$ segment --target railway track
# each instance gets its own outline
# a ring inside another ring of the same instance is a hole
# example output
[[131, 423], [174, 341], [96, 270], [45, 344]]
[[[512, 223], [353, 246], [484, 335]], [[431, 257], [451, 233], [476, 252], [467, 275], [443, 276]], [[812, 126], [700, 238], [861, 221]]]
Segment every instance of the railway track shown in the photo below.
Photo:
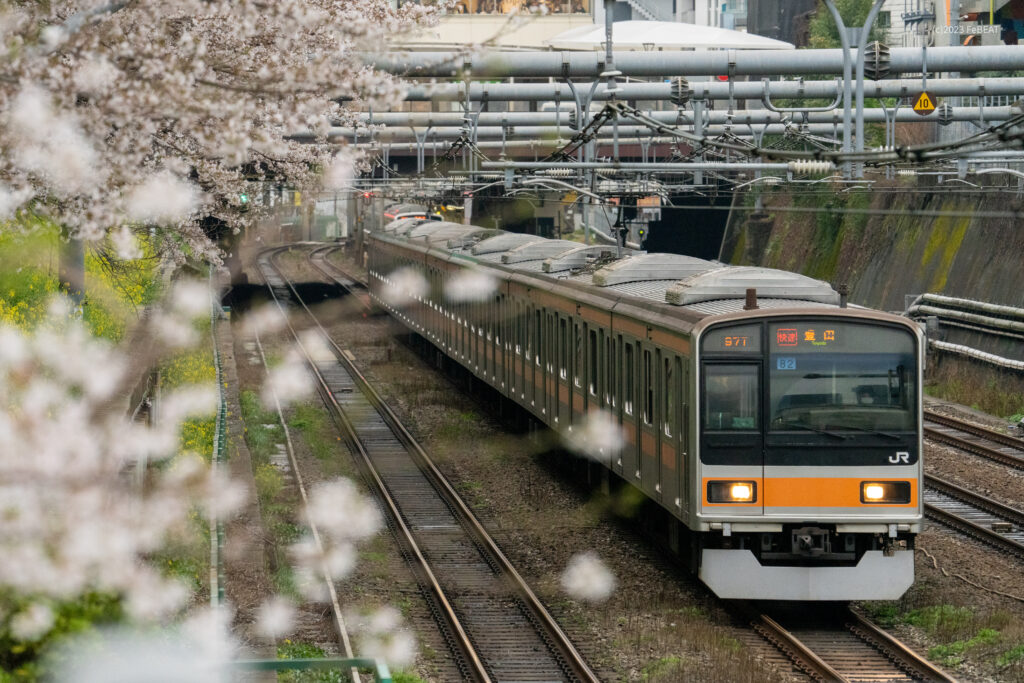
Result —
[[968, 422], [930, 411], [925, 411], [925, 419], [924, 430], [925, 436], [935, 441], [949, 445], [1020, 470], [1024, 470], [1024, 441]]
[[[891, 636], [848, 608], [830, 612], [827, 619], [814, 622], [798, 619], [781, 618], [785, 626], [774, 618], [748, 607], [743, 609], [754, 634], [751, 643], [767, 639], [778, 651], [776, 665], [789, 663], [817, 681], [950, 681], [954, 680]], [[310, 262], [325, 276], [354, 295], [366, 292], [362, 283], [326, 258], [337, 247], [323, 247], [310, 252]]]
[[353, 364], [344, 351], [335, 344], [274, 263], [274, 256], [284, 250], [270, 250], [260, 255], [257, 263], [276, 301], [280, 304], [290, 300], [296, 308], [307, 312], [334, 357], [330, 358], [307, 358], [321, 394], [359, 460], [367, 480], [377, 490], [402, 549], [429, 600], [442, 633], [466, 681], [598, 681], [570, 641], [472, 513], [401, 422]]
[[925, 475], [925, 488], [924, 495], [926, 515], [969, 536], [1024, 560], [1024, 513], [966, 489], [946, 480], [930, 475]]
[[774, 608], [763, 611], [747, 605], [744, 610], [752, 628], [788, 658], [797, 669], [814, 680], [859, 683], [931, 681], [954, 681], [951, 677], [854, 611], [845, 606], [825, 607], [810, 611], [804, 606], [787, 610]]

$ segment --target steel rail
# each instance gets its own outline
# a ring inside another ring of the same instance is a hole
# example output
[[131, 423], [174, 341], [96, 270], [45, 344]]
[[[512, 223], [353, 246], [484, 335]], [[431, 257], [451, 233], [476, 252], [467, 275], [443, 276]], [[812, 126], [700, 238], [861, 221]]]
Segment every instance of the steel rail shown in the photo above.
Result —
[[925, 419], [976, 435], [1019, 450], [1024, 458], [1024, 440], [975, 424], [935, 412], [925, 410]]
[[[926, 423], [923, 428], [924, 435], [931, 440], [951, 446], [1024, 472], [1024, 451], [1021, 447], [1019, 439], [999, 434], [975, 425], [970, 425], [959, 420], [928, 411], [925, 411]], [[1021, 454], [1010, 453], [928, 426], [927, 421], [966, 432], [995, 442], [1003, 446], [1018, 450]]]
[[799, 668], [816, 681], [824, 682], [845, 681], [842, 675], [809, 648], [794, 635], [769, 616], [755, 610], [756, 615], [751, 620], [751, 628], [777, 648], [784, 654]]
[[[474, 540], [485, 548], [492, 559], [496, 560], [502, 571], [534, 618], [543, 628], [550, 644], [554, 646], [572, 675], [588, 683], [598, 683], [598, 679], [567, 636], [480, 522], [440, 471], [426, 452], [376, 390], [326, 331], [289, 282], [296, 300], [306, 311], [324, 336], [337, 359], [355, 381], [365, 396], [412, 455], [414, 460], [450, 507], [456, 512], [459, 519], [466, 524]], [[331, 394], [331, 401], [355, 434], [354, 428], [344, 415], [344, 412]], [[372, 467], [368, 455], [356, 436], [363, 459]], [[389, 496], [389, 504], [397, 506]], [[453, 618], [457, 618], [449, 603]], [[410, 533], [410, 541], [415, 542]], [[438, 583], [437, 590], [442, 590]]]
[[[379, 473], [353, 425], [334, 396], [326, 380], [314, 361], [299, 341], [299, 336], [289, 320], [286, 324], [306, 358], [307, 364], [316, 380], [318, 392], [342, 426], [349, 444], [360, 457], [364, 470], [390, 514], [392, 522], [399, 533], [400, 540], [416, 560], [418, 575], [426, 582], [431, 593], [437, 602], [447, 626], [454, 634], [459, 653], [468, 670], [464, 672], [480, 683], [490, 683], [491, 679], [444, 590], [437, 579]], [[285, 278], [274, 261], [275, 257], [290, 247], [279, 247], [267, 251], [267, 264], [291, 292], [297, 302], [312, 315], [290, 281]], [[268, 286], [275, 301], [284, 313], [283, 305], [273, 287], [268, 282]], [[332, 340], [331, 346], [339, 360], [347, 360]], [[329, 337], [314, 316], [314, 321], [329, 341]]]
[[[798, 668], [817, 681], [840, 682], [865, 679], [894, 680], [894, 669], [912, 680], [951, 682], [955, 680], [895, 638], [846, 606], [830, 614], [831, 607], [822, 606], [796, 617], [795, 628], [787, 628], [774, 617], [748, 603], [740, 603], [736, 606], [745, 615], [753, 630], [779, 650]], [[851, 661], [855, 662], [856, 670], [850, 672]]]
[[954, 497], [1012, 523], [1019, 528], [1024, 528], [1024, 512], [997, 502], [989, 498], [969, 490], [945, 479], [932, 475], [925, 474], [924, 478], [926, 485], [939, 491], [949, 496]]
[[[1010, 554], [1020, 559], [1024, 559], [1024, 544], [983, 525], [971, 520], [933, 503], [926, 502], [924, 508], [926, 516], [996, 549]], [[1001, 505], [948, 482], [931, 477], [926, 475], [927, 485], [936, 491], [967, 505], [976, 507], [979, 511], [1012, 523], [1022, 515], [1019, 511]], [[1003, 510], [995, 513], [991, 510]]]
[[904, 670], [920, 680], [927, 681], [938, 681], [952, 683], [956, 680], [947, 673], [922, 657], [910, 648], [854, 610], [848, 609], [847, 615], [853, 622], [846, 625], [853, 633], [881, 651], [890, 653], [896, 657]]
[[[525, 599], [526, 603], [535, 616], [553, 636], [556, 644], [562, 652], [562, 656], [581, 680], [597, 682], [597, 678], [561, 628], [483, 526], [415, 439], [393, 412], [353, 364], [346, 358], [346, 363], [364, 387], [374, 398], [374, 405], [386, 412], [392, 423], [398, 427], [408, 445], [414, 449], [429, 469], [432, 479], [447, 492], [451, 501], [470, 524], [477, 538], [499, 562], [502, 569], [512, 581], [516, 589]], [[338, 247], [332, 246], [315, 250], [310, 255], [323, 253], [324, 258], [317, 261], [310, 259], [310, 263], [326, 276], [338, 282], [336, 277], [328, 270], [333, 270], [354, 282], [359, 281], [326, 260], [326, 253]]]

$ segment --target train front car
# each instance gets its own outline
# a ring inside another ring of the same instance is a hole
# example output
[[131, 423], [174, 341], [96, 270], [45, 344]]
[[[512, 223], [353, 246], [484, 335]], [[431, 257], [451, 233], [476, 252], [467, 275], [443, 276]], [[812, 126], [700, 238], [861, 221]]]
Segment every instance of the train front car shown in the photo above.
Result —
[[706, 319], [694, 329], [701, 403], [694, 412], [698, 436], [697, 477], [700, 504], [692, 528], [700, 530], [700, 577], [718, 596], [726, 598], [813, 601], [899, 598], [914, 581], [914, 539], [922, 525], [921, 332], [902, 318], [863, 309], [835, 308], [818, 313], [764, 309]]

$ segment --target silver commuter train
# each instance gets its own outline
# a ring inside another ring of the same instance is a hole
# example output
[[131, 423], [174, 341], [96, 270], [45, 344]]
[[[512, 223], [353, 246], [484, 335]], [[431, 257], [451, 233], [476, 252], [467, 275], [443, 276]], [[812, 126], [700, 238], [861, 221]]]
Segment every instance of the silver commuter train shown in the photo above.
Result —
[[[367, 237], [370, 291], [375, 302], [480, 379], [560, 433], [583, 429], [592, 411], [602, 411], [621, 428], [624, 441], [620, 452], [593, 455], [611, 472], [661, 506], [669, 514], [668, 543], [685, 551], [700, 579], [722, 598], [815, 601], [899, 598], [914, 581], [914, 536], [922, 530], [922, 371], [925, 343], [920, 328], [902, 317], [847, 305], [827, 283], [784, 271], [733, 266], [680, 255], [631, 253], [615, 258], [616, 249], [448, 223], [398, 220]], [[483, 294], [465, 291], [467, 270], [495, 284]]]

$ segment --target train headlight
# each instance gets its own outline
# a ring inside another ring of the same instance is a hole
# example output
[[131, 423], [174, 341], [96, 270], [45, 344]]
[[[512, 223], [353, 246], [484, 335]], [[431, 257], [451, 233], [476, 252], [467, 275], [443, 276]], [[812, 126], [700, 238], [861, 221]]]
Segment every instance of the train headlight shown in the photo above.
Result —
[[750, 503], [756, 501], [756, 481], [712, 481], [707, 483], [707, 497], [709, 503]]
[[887, 482], [862, 482], [861, 489], [861, 502], [867, 504], [906, 504], [910, 502], [911, 487], [908, 481], [889, 481]]

